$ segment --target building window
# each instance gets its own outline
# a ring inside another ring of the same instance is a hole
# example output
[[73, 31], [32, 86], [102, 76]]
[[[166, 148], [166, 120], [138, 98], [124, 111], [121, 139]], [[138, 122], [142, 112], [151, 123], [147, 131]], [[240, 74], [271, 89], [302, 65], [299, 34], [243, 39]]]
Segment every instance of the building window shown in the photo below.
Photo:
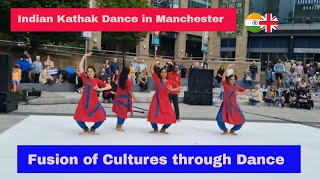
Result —
[[152, 0], [151, 3], [153, 5], [160, 8], [180, 8], [180, 1], [182, 0]]
[[189, 0], [188, 3], [188, 8], [208, 8], [206, 7], [210, 8], [211, 6], [211, 0]]

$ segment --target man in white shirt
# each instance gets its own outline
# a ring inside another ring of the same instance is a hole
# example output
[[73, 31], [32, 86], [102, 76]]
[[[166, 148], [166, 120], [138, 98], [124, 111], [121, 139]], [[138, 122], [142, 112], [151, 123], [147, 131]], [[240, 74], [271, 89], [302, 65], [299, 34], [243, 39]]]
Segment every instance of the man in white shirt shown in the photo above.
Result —
[[43, 70], [43, 66], [41, 62], [40, 61], [40, 57], [38, 54], [36, 57], [36, 61], [33, 62], [31, 66], [31, 70], [33, 78], [33, 82], [35, 83], [39, 83], [39, 76], [40, 74]]
[[141, 60], [141, 63], [139, 65], [139, 73], [140, 73], [145, 70], [147, 70], [147, 66], [144, 62], [144, 60]]

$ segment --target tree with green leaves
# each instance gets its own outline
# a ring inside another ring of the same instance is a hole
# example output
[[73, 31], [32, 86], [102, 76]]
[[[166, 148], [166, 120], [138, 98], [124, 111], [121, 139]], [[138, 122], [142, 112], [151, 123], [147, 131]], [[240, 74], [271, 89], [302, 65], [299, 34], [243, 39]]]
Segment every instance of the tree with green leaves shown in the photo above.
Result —
[[[130, 50], [129, 49], [135, 48], [147, 35], [147, 32], [106, 32], [102, 34], [102, 41], [115, 44], [119, 47], [122, 52], [123, 56], [123, 68], [125, 65], [125, 52]], [[96, 0], [97, 2], [97, 6], [101, 8], [151, 8], [150, 2], [147, 0]]]
[[10, 32], [10, 8], [80, 8], [87, 7], [87, 0], [36, 0], [38, 1], [30, 0], [2, 0], [0, 8], [1, 16], [0, 32], [5, 34], [9, 36], [11, 41], [15, 41], [24, 42], [33, 55], [34, 56], [37, 50], [41, 44], [49, 43], [56, 44], [68, 43], [73, 42], [79, 42], [82, 38], [80, 33], [64, 33], [66, 32], [60, 33], [54, 33], [54, 28], [52, 33], [44, 32], [38, 33], [40, 32]]

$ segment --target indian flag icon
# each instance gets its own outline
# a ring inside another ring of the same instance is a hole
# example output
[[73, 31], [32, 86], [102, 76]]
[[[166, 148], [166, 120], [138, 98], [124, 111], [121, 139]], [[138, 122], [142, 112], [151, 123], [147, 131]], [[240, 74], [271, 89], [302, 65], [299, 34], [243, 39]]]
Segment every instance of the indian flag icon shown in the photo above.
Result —
[[257, 13], [252, 13], [248, 15], [245, 21], [245, 23], [247, 30], [253, 33], [257, 33], [261, 31], [261, 28], [259, 24], [260, 19], [262, 16], [261, 14]]

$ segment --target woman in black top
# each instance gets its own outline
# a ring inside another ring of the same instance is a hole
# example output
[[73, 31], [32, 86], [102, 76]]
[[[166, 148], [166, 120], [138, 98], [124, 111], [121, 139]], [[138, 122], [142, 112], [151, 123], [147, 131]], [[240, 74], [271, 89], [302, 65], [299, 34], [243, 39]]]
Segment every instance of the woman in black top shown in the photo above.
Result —
[[220, 85], [221, 84], [222, 76], [225, 70], [223, 65], [221, 65], [217, 73], [217, 76], [214, 78], [216, 79], [218, 84]]

